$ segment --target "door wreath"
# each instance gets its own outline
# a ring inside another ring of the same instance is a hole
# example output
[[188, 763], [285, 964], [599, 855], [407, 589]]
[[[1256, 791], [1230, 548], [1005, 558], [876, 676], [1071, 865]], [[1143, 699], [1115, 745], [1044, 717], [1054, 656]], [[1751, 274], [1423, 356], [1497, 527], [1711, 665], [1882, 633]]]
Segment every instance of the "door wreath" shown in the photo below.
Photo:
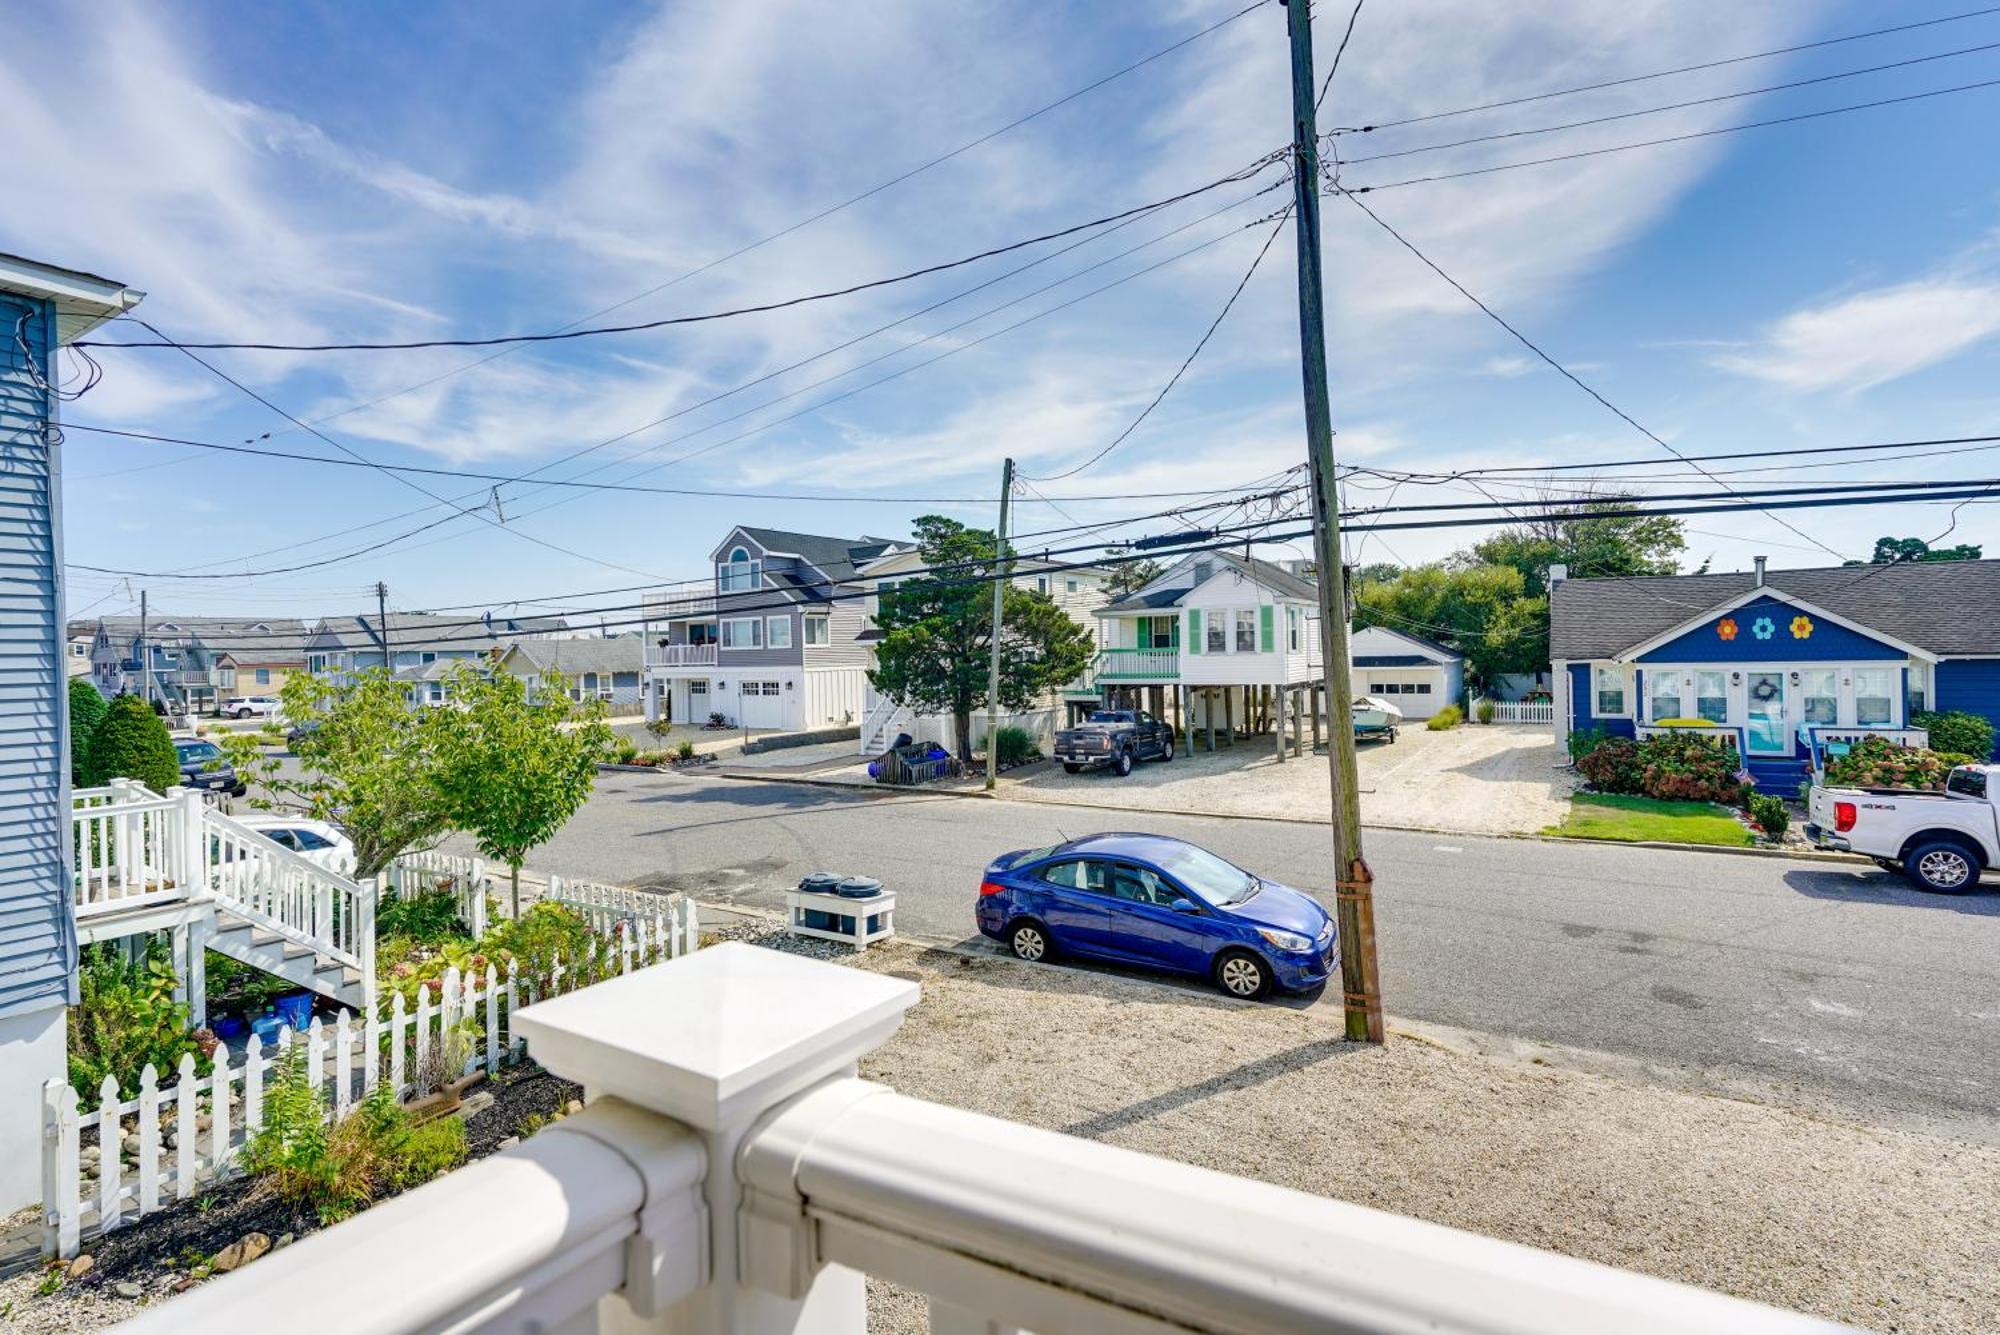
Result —
[[1751, 698], [1759, 702], [1767, 702], [1777, 697], [1780, 690], [1778, 682], [1767, 678], [1759, 681], [1750, 688]]

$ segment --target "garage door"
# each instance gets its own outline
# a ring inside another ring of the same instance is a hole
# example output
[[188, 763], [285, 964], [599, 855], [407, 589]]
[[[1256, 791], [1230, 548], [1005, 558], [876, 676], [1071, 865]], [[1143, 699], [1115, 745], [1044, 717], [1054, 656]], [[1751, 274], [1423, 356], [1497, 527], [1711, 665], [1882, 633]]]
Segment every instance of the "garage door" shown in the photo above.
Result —
[[783, 727], [783, 703], [780, 682], [775, 680], [756, 681], [744, 680], [741, 684], [741, 695], [738, 717], [740, 727], [777, 729]]

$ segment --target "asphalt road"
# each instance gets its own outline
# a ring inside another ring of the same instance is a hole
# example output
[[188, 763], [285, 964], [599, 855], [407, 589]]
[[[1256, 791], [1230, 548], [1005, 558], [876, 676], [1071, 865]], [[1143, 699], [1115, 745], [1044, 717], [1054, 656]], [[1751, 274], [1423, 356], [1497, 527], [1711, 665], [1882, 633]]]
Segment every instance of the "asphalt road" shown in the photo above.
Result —
[[[1919, 895], [1898, 878], [1855, 864], [1370, 830], [1385, 999], [1391, 1016], [1558, 1048], [1555, 1059], [2000, 1142], [2000, 883], [1965, 898]], [[1176, 834], [1330, 902], [1331, 861], [1325, 825], [1150, 815], [1005, 801], [844, 791], [796, 784], [673, 775], [606, 774], [587, 807], [530, 865], [564, 875], [689, 892], [705, 901], [781, 909], [781, 891], [812, 869], [875, 875], [897, 891], [900, 931], [938, 943], [975, 940], [970, 907], [980, 870], [997, 853], [1109, 828]]]

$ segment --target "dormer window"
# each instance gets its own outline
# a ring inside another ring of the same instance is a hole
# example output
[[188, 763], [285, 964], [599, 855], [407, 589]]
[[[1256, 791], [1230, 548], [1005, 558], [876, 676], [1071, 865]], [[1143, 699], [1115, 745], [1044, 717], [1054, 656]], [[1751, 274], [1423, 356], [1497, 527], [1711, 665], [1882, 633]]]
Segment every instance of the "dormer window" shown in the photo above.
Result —
[[754, 590], [761, 585], [761, 562], [753, 558], [746, 548], [740, 546], [731, 550], [726, 561], [717, 568], [721, 592], [741, 592]]

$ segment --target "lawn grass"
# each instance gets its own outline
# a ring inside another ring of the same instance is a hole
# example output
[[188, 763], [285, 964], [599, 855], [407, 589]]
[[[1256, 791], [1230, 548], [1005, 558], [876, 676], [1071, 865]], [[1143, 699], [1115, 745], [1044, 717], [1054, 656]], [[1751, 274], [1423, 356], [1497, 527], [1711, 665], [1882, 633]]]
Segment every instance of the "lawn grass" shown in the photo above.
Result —
[[1664, 801], [1641, 797], [1598, 794], [1573, 795], [1570, 813], [1559, 826], [1549, 827], [1544, 833], [1569, 837], [1637, 841], [1652, 841], [1741, 847], [1754, 845], [1754, 836], [1728, 809], [1711, 803], [1687, 801]]

